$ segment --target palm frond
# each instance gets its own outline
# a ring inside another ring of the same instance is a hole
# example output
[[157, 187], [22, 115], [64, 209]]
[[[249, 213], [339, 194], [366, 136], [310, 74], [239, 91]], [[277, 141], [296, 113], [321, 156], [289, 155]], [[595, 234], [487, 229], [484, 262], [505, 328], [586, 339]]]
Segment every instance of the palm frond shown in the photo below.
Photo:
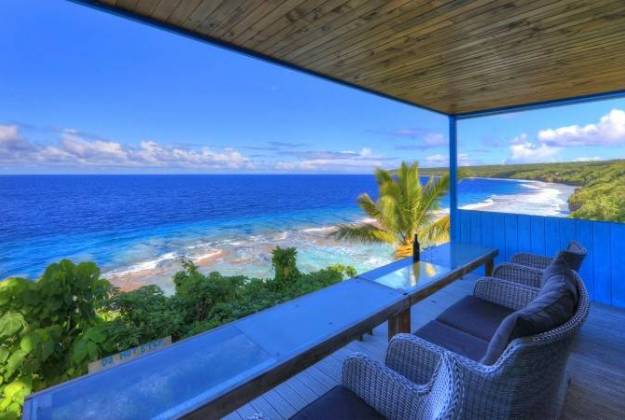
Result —
[[378, 201], [378, 208], [380, 211], [380, 216], [378, 220], [382, 228], [388, 231], [393, 232], [397, 232], [399, 223], [398, 218], [397, 199], [392, 195], [387, 195], [382, 195]]
[[359, 206], [363, 211], [368, 216], [377, 220], [381, 217], [381, 213], [376, 204], [370, 197], [368, 194], [364, 193], [358, 197], [357, 202]]
[[337, 230], [329, 235], [340, 240], [344, 240], [368, 243], [386, 243], [393, 244], [395, 240], [394, 236], [390, 233], [385, 231], [374, 225], [364, 223], [366, 224], [343, 224], [338, 226]]
[[390, 172], [386, 170], [381, 168], [377, 168], [374, 174], [379, 188], [386, 184], [391, 183], [392, 183], [393, 179], [391, 174]]
[[419, 178], [418, 164], [414, 163], [410, 165], [403, 163], [400, 169], [398, 180], [398, 186], [400, 191], [398, 216], [400, 229], [406, 232], [408, 236], [414, 235], [414, 221], [418, 204], [421, 200], [422, 189]]
[[439, 201], [448, 191], [450, 179], [448, 175], [445, 175], [437, 179], [433, 177], [431, 177], [426, 185], [423, 189], [421, 199], [419, 203], [418, 214], [417, 218], [419, 223], [423, 222], [427, 214], [431, 214], [432, 211], [439, 209]]
[[450, 237], [450, 230], [451, 224], [450, 216], [446, 214], [435, 221], [423, 227], [419, 234], [425, 243], [432, 244], [436, 244], [444, 242], [449, 241]]

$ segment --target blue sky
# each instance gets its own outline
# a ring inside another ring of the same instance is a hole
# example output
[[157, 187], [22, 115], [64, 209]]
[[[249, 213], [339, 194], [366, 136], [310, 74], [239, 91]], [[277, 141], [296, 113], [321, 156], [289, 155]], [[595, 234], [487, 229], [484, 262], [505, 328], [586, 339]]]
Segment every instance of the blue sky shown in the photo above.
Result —
[[[375, 166], [394, 167], [402, 160], [418, 160], [422, 166], [438, 166], [447, 164], [447, 120], [443, 116], [365, 93], [63, 0], [6, 0], [1, 3], [0, 49], [4, 58], [0, 71], [0, 173], [359, 173], [370, 173]], [[625, 99], [463, 121], [459, 128], [461, 164], [506, 163], [625, 158]]]

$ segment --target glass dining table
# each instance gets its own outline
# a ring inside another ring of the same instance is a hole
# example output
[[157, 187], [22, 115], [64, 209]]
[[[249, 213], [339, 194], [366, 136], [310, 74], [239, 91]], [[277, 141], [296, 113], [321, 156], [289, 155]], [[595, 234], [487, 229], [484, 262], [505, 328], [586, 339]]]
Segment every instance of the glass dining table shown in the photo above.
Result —
[[491, 267], [498, 250], [468, 244], [450, 243], [423, 250], [421, 261], [415, 263], [410, 259], [401, 260], [334, 285], [273, 307], [113, 367], [60, 384], [29, 396], [24, 407], [24, 419], [120, 419], [189, 417], [210, 418], [222, 416], [308, 367], [385, 321], [389, 322], [389, 335], [410, 330], [410, 306], [480, 266]]

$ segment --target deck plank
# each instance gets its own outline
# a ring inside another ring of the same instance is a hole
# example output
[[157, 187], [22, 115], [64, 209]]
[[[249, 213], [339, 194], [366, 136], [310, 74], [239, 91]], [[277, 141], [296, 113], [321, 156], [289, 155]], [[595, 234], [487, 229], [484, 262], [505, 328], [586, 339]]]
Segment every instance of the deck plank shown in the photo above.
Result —
[[302, 406], [301, 404], [300, 407], [310, 403], [317, 398], [320, 394], [316, 393], [304, 383], [296, 376], [290, 379], [286, 382], [293, 391], [298, 395], [302, 402]]
[[305, 370], [291, 379], [299, 383], [299, 386], [306, 389], [311, 393], [318, 397], [330, 388], [330, 385], [324, 385], [324, 383], [319, 381], [313, 377], [310, 371]]
[[[569, 363], [572, 380], [565, 403], [562, 419], [569, 420], [584, 418], [621, 419], [625, 410], [625, 339], [625, 310], [593, 302], [590, 314], [576, 342]], [[236, 411], [234, 419], [241, 418], [246, 419], [260, 411], [267, 419], [282, 419], [288, 417], [340, 382], [341, 364], [346, 357], [355, 352], [364, 353], [377, 360], [383, 361], [387, 342], [387, 327], [385, 323], [373, 329], [373, 335], [365, 335], [362, 341], [354, 341], [272, 390]], [[433, 319], [452, 303], [472, 292], [475, 280], [475, 276], [457, 281], [412, 307], [412, 329], [414, 330]]]
[[271, 390], [259, 397], [251, 401], [250, 403], [254, 411], [259, 414], [264, 418], [275, 420], [281, 420], [287, 418], [282, 415], [267, 401], [266, 396], [275, 391]]
[[222, 419], [226, 420], [240, 420], [244, 419], [238, 411], [233, 411], [233, 412], [229, 414]]
[[252, 405], [248, 403], [236, 410], [236, 413], [243, 419], [247, 419], [253, 417], [257, 412], [252, 406]]
[[300, 406], [302, 404], [297, 404], [296, 400], [294, 399], [289, 400], [282, 395], [279, 391], [280, 388], [284, 389], [282, 386], [285, 384], [283, 383], [263, 395], [265, 399], [275, 410], [282, 417], [287, 419], [294, 415], [298, 410], [296, 407]]

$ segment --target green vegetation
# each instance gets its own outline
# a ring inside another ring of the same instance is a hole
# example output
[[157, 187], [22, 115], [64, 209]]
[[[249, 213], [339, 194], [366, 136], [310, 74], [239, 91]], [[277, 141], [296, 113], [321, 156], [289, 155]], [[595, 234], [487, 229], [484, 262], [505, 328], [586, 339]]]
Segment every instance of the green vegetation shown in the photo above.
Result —
[[368, 217], [374, 219], [374, 222], [367, 223], [340, 225], [337, 231], [331, 234], [337, 238], [354, 241], [387, 243], [395, 247], [395, 258], [405, 257], [412, 254], [413, 240], [416, 233], [424, 245], [446, 241], [449, 236], [449, 216], [436, 217], [435, 210], [439, 209], [439, 201], [446, 192], [449, 186], [449, 175], [443, 174], [438, 178], [431, 177], [425, 186], [420, 184], [418, 163], [408, 164], [403, 162], [397, 171], [392, 172], [381, 169], [376, 170], [375, 175], [379, 191], [379, 197], [377, 201], [373, 201], [368, 194], [361, 194], [358, 198], [358, 205]]
[[10, 278], [0, 282], [0, 399], [0, 418], [14, 419], [20, 416], [24, 398], [30, 393], [86, 373], [87, 363], [155, 339], [171, 335], [174, 340], [187, 337], [335, 283], [356, 274], [352, 267], [336, 265], [308, 274], [301, 273], [296, 266], [297, 250], [275, 248], [272, 261], [275, 271], [275, 279], [261, 279], [238, 276], [227, 277], [215, 272], [204, 276], [192, 262], [184, 261], [184, 269], [174, 276], [175, 294], [167, 297], [158, 286], [149, 285], [130, 292], [122, 292], [100, 277], [100, 271], [94, 263], [75, 264], [67, 260], [49, 266], [39, 281], [31, 281], [21, 278]]
[[[589, 162], [575, 162], [540, 164], [475, 166], [463, 168], [467, 176], [522, 179], [536, 180], [573, 185], [578, 187], [568, 200], [572, 217], [576, 218], [596, 220], [625, 222], [625, 160], [613, 160], [611, 161]], [[431, 174], [444, 173], [437, 169], [424, 170]]]

